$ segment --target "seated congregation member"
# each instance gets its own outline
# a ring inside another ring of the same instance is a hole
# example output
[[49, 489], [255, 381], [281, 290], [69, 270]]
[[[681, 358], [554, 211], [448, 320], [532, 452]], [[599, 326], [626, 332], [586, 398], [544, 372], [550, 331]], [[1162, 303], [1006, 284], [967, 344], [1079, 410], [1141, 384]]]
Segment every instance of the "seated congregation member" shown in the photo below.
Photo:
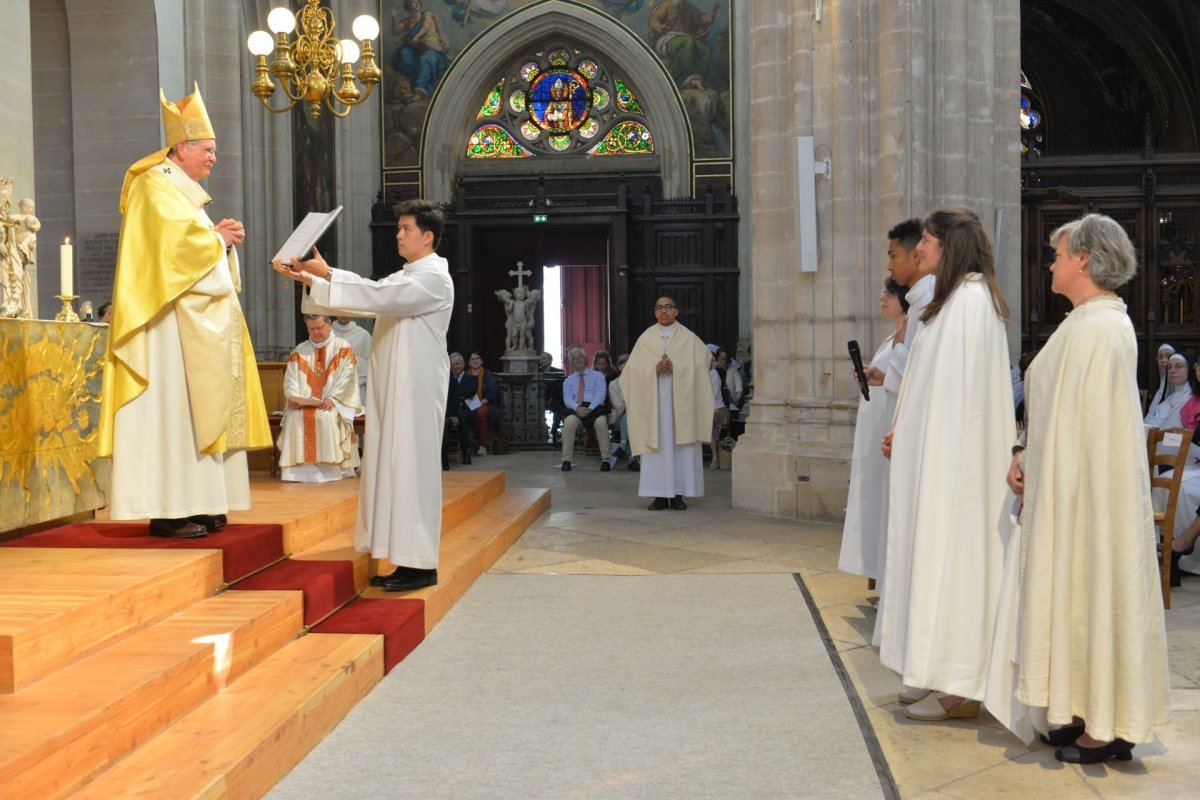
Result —
[[469, 357], [464, 382], [460, 384], [463, 399], [468, 411], [468, 416], [474, 428], [478, 445], [476, 456], [486, 456], [491, 437], [490, 430], [499, 426], [500, 412], [498, 396], [498, 384], [494, 374], [484, 368], [482, 356], [477, 352], [472, 352]]
[[552, 419], [550, 430], [550, 443], [556, 443], [560, 432], [562, 406], [561, 402], [563, 377], [563, 370], [553, 366], [553, 355], [543, 351], [540, 355], [538, 371], [542, 379], [542, 386], [544, 401], [544, 410], [551, 413]]
[[572, 471], [576, 435], [581, 428], [592, 430], [598, 440], [601, 462], [600, 471], [611, 471], [615, 459], [610, 454], [610, 439], [607, 414], [607, 385], [604, 375], [596, 370], [587, 368], [587, 356], [583, 348], [570, 348], [568, 355], [574, 372], [563, 380], [563, 393], [562, 471]]
[[[888, 500], [889, 462], [880, 452], [879, 444], [891, 424], [895, 408], [895, 397], [880, 387], [870, 390], [870, 400], [859, 399], [851, 464], [850, 484], [838, 567], [841, 571], [877, 580], [881, 579], [886, 556]], [[905, 298], [906, 288], [890, 277], [885, 282], [880, 297], [880, 312], [892, 329], [872, 357], [869, 366], [882, 370], [886, 369], [892, 347], [904, 337], [908, 305]]]
[[[922, 315], [924, 326], [910, 343], [891, 433], [884, 437], [884, 452], [891, 457], [886, 557], [880, 607], [880, 659], [884, 666], [900, 674], [905, 688], [902, 700], [917, 700], [904, 711], [910, 719], [930, 721], [977, 716], [984, 690], [1008, 534], [1006, 477], [1015, 433], [1006, 326], [1008, 308], [996, 281], [992, 245], [977, 214], [966, 207], [950, 207], [931, 212], [916, 248], [921, 273], [936, 274], [935, 289]], [[919, 701], [909, 689], [931, 691]]]
[[1186, 400], [1179, 406], [1179, 410], [1163, 421], [1162, 428], [1183, 428], [1193, 432], [1190, 447], [1190, 456], [1179, 489], [1173, 533], [1170, 580], [1172, 586], [1180, 586], [1183, 572], [1200, 573], [1200, 557], [1195, 556], [1195, 544], [1200, 535], [1200, 368], [1181, 366], [1190, 362], [1188, 353], [1177, 351], [1168, 356], [1167, 377], [1177, 377], [1181, 371], [1186, 371], [1188, 379], [1186, 384], [1175, 384], [1177, 388], [1170, 397], [1186, 396]]
[[1156, 362], [1159, 378], [1158, 386], [1148, 400], [1146, 416], [1147, 425], [1152, 414], [1155, 414], [1158, 406], [1163, 403], [1176, 387], [1167, 380], [1167, 369], [1169, 357], [1176, 352], [1174, 346], [1168, 343], [1162, 343], [1156, 353]]
[[1010, 489], [1023, 498], [1018, 531], [1008, 550], [986, 692], [987, 709], [1027, 744], [1039, 730], [1059, 761], [1082, 764], [1129, 758], [1135, 744], [1155, 741], [1153, 727], [1166, 723], [1169, 683], [1164, 615], [1155, 550], [1151, 497], [1137, 384], [1137, 348], [1134, 328], [1116, 289], [1134, 277], [1136, 252], [1121, 224], [1104, 215], [1090, 214], [1057, 229], [1049, 238], [1056, 251], [1050, 290], [1067, 298], [1074, 307], [1036, 356], [1026, 374], [1027, 437], [1014, 450], [1007, 477]]
[[283, 480], [314, 483], [331, 481], [354, 475], [360, 462], [353, 422], [362, 409], [359, 403], [359, 388], [354, 351], [346, 341], [332, 334], [332, 317], [307, 314], [304, 318], [310, 339], [298, 345], [290, 355], [284, 377], [284, 393], [287, 400], [278, 443]]
[[1188, 388], [1191, 367], [1186, 354], [1174, 352], [1167, 357], [1163, 388], [1155, 397], [1165, 395], [1164, 399], [1154, 403], [1144, 419], [1145, 427], [1163, 429], [1181, 426], [1180, 411], [1192, 396]]
[[354, 351], [357, 364], [360, 400], [360, 406], [366, 407], [366, 391], [369, 357], [372, 339], [371, 334], [365, 329], [358, 325], [353, 317], [345, 316], [337, 316], [332, 327], [334, 334], [348, 343]]
[[[471, 465], [471, 457], [474, 447], [472, 443], [470, 415], [465, 400], [468, 383], [471, 378], [466, 371], [464, 358], [459, 352], [453, 352], [449, 354], [450, 372], [450, 383], [453, 387], [448, 395], [448, 403], [446, 411], [446, 418], [454, 420], [458, 431], [461, 460], [464, 465]], [[469, 385], [474, 388], [473, 380]]]
[[725, 371], [717, 368], [715, 356], [710, 358], [709, 375], [714, 401], [714, 412], [710, 445], [711, 453], [710, 470], [720, 470], [720, 444], [722, 431], [729, 422], [730, 412], [728, 403], [729, 393], [725, 385]]
[[620, 385], [620, 376], [629, 358], [629, 354], [623, 354], [616, 360], [616, 370], [617, 376], [608, 383], [608, 399], [610, 411], [610, 424], [616, 424], [619, 434], [619, 442], [616, 448], [624, 451], [628, 460], [627, 467], [629, 471], [640, 471], [639, 459], [631, 453], [629, 442], [627, 408], [623, 392]]

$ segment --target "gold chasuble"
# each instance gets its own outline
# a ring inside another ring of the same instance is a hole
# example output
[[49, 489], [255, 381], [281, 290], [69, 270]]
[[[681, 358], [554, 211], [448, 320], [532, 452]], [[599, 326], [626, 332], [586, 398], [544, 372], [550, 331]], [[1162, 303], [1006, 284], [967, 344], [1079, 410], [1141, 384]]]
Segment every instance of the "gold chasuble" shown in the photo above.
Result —
[[197, 453], [222, 453], [232, 449], [260, 449], [272, 445], [255, 359], [236, 292], [241, 290], [236, 250], [230, 250], [227, 261], [235, 292], [224, 296], [195, 291], [193, 287], [223, 260], [222, 241], [206, 223], [202, 209], [211, 201], [202, 188], [162, 154], [156, 166], [144, 168], [145, 159], [129, 170], [144, 169], [129, 182], [123, 205], [124, 214], [113, 293], [114, 308], [119, 309], [112, 322], [103, 387], [99, 454], [112, 455], [115, 413], [146, 390], [150, 380], [147, 346], [147, 326], [163, 311], [173, 306], [183, 352], [187, 391]]
[[622, 373], [621, 388], [626, 400], [629, 436], [633, 453], [637, 455], [658, 451], [660, 442], [659, 419], [659, 383], [655, 367], [665, 353], [672, 361], [672, 418], [674, 422], [674, 445], [708, 442], [711, 437], [714, 408], [713, 392], [708, 370], [711, 355], [701, 340], [681, 323], [672, 324], [668, 340], [664, 348], [660, 324], [653, 325], [640, 336]]

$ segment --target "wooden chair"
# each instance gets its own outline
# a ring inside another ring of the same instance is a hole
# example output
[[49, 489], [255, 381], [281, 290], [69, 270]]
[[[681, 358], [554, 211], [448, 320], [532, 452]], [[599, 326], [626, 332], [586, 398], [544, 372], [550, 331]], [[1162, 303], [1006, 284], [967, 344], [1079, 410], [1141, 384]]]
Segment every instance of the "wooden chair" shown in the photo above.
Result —
[[[1192, 432], [1182, 428], [1170, 429], [1150, 428], [1147, 434], [1147, 447], [1151, 487], [1166, 490], [1167, 498], [1164, 511], [1154, 511], [1154, 525], [1161, 529], [1160, 550], [1160, 574], [1164, 605], [1168, 610], [1171, 606], [1171, 591], [1170, 582], [1172, 545], [1176, 511], [1182, 479], [1188, 458]], [[1181, 440], [1177, 452], [1173, 454], [1158, 454], [1158, 448], [1167, 434], [1180, 434]], [[1171, 473], [1159, 475], [1159, 466], [1171, 467]]]

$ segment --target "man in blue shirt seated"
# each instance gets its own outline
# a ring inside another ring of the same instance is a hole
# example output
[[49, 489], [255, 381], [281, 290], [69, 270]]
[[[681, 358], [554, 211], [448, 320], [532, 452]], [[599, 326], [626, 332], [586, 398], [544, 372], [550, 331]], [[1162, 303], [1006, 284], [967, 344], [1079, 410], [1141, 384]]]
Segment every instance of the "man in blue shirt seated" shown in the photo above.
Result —
[[572, 374], [566, 377], [563, 384], [563, 400], [562, 471], [571, 471], [576, 434], [581, 426], [593, 429], [597, 438], [601, 456], [601, 471], [611, 471], [615, 459], [610, 452], [610, 439], [607, 417], [607, 386], [604, 374], [587, 367], [587, 355], [583, 349], [576, 347], [569, 351], [568, 356], [573, 370]]

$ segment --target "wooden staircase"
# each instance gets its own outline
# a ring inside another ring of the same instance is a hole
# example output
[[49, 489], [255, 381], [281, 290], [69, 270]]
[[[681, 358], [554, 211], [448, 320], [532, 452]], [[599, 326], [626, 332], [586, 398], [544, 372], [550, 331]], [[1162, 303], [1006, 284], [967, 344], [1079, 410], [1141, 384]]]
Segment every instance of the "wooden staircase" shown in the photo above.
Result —
[[[372, 634], [304, 634], [302, 595], [293, 591], [222, 591], [220, 551], [39, 548], [0, 548], [0, 798], [175, 798], [261, 797], [383, 677], [383, 638]], [[367, 589], [367, 597], [425, 599], [425, 630], [431, 629], [484, 570], [549, 506], [549, 490], [506, 490], [502, 473], [462, 472], [446, 474], [440, 585], [400, 596]], [[352, 525], [357, 482], [329, 484], [310, 494], [276, 481], [254, 481], [254, 511], [233, 515], [232, 522], [282, 522], [286, 549], [295, 559], [352, 560], [355, 585], [362, 592], [371, 574], [391, 568], [354, 551]]]

